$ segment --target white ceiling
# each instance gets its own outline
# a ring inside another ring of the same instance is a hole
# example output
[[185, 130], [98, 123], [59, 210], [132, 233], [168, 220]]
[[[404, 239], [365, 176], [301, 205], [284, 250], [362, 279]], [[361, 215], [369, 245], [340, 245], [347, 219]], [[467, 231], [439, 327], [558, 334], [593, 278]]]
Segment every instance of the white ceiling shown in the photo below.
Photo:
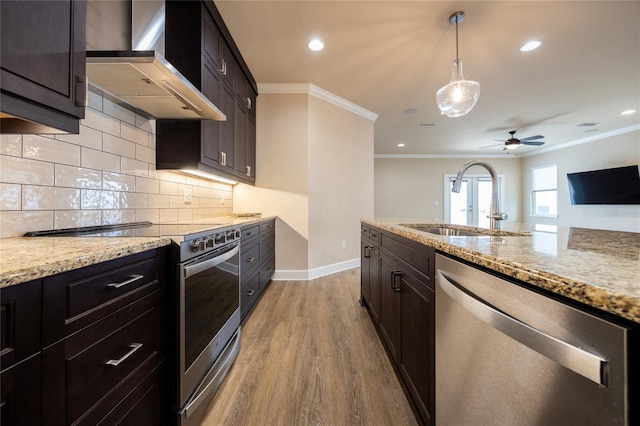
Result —
[[[543, 147], [520, 147], [510, 154], [525, 154], [640, 127], [640, 1], [258, 1], [228, 0], [215, 2], [257, 83], [311, 83], [378, 114], [375, 126], [375, 154], [397, 154], [498, 156], [507, 155], [500, 146], [478, 149], [508, 138], [507, 131], [519, 129], [517, 136], [545, 135]], [[441, 115], [435, 103], [435, 92], [449, 82], [452, 62], [455, 58], [455, 26], [449, 25], [448, 16], [456, 10], [464, 10], [466, 18], [459, 26], [459, 46], [466, 79], [481, 82], [481, 93], [477, 106], [465, 117], [451, 118]], [[314, 36], [320, 36], [326, 44], [322, 52], [311, 52], [305, 44]], [[539, 49], [526, 53], [519, 52], [519, 47], [533, 38], [543, 43]], [[417, 107], [418, 113], [406, 115], [403, 110]], [[619, 113], [634, 108], [638, 113], [626, 116]], [[577, 126], [586, 122], [599, 123], [591, 128]], [[435, 123], [435, 127], [421, 128], [418, 123]]]

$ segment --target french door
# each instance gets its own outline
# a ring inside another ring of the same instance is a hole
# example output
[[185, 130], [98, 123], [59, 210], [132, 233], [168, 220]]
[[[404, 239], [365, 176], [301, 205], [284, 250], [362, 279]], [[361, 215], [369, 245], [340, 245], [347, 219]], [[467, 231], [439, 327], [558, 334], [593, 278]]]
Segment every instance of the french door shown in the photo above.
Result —
[[[444, 195], [445, 205], [445, 222], [455, 224], [481, 227], [486, 228], [490, 227], [489, 219], [486, 217], [490, 211], [492, 191], [492, 185], [490, 175], [468, 175], [463, 178], [460, 193], [453, 193], [451, 189], [455, 176], [446, 174], [444, 179], [445, 183]], [[503, 175], [498, 175], [499, 193], [502, 194], [503, 179]]]

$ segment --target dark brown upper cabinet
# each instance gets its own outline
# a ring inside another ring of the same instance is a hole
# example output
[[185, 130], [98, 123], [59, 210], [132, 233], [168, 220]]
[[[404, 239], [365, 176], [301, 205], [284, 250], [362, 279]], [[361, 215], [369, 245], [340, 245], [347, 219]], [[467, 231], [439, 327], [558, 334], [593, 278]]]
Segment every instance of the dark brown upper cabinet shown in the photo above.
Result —
[[255, 184], [255, 147], [256, 135], [255, 106], [258, 87], [213, 2], [209, 1], [201, 2], [167, 1], [166, 5], [165, 54], [167, 59], [226, 115], [226, 121], [201, 120], [156, 120], [156, 169], [188, 169], [201, 171], [250, 184]]
[[15, 1], [1, 0], [0, 5], [0, 24], [2, 31], [0, 42], [0, 103], [1, 133], [79, 133], [79, 119], [84, 118], [87, 93], [87, 83], [85, 75], [86, 5], [83, 0], [53, 1]]

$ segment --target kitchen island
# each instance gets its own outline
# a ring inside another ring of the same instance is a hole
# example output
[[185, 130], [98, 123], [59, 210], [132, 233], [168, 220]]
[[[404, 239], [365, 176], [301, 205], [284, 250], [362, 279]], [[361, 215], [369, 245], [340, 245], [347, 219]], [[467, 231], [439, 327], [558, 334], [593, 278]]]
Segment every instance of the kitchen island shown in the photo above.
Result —
[[[505, 235], [501, 231], [481, 230], [495, 235], [474, 237], [440, 236], [402, 225], [430, 224], [429, 220], [415, 219], [376, 218], [362, 220], [362, 222], [396, 234], [477, 265], [596, 309], [640, 324], [640, 234], [636, 233], [578, 228], [550, 227], [505, 222], [505, 231], [527, 234], [518, 236]], [[443, 224], [433, 223], [437, 227]]]

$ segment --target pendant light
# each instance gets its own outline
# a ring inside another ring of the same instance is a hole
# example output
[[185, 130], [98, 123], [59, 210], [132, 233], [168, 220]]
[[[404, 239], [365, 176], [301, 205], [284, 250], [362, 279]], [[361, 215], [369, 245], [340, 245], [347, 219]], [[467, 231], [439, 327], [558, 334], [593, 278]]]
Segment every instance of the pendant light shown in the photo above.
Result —
[[456, 11], [449, 18], [449, 22], [456, 25], [456, 58], [453, 62], [452, 76], [449, 84], [439, 89], [436, 96], [436, 102], [442, 114], [451, 117], [460, 117], [465, 115], [473, 109], [479, 97], [480, 91], [480, 83], [473, 81], [465, 80], [463, 75], [462, 62], [459, 58], [458, 51], [458, 23], [462, 22], [465, 16], [463, 11]]

